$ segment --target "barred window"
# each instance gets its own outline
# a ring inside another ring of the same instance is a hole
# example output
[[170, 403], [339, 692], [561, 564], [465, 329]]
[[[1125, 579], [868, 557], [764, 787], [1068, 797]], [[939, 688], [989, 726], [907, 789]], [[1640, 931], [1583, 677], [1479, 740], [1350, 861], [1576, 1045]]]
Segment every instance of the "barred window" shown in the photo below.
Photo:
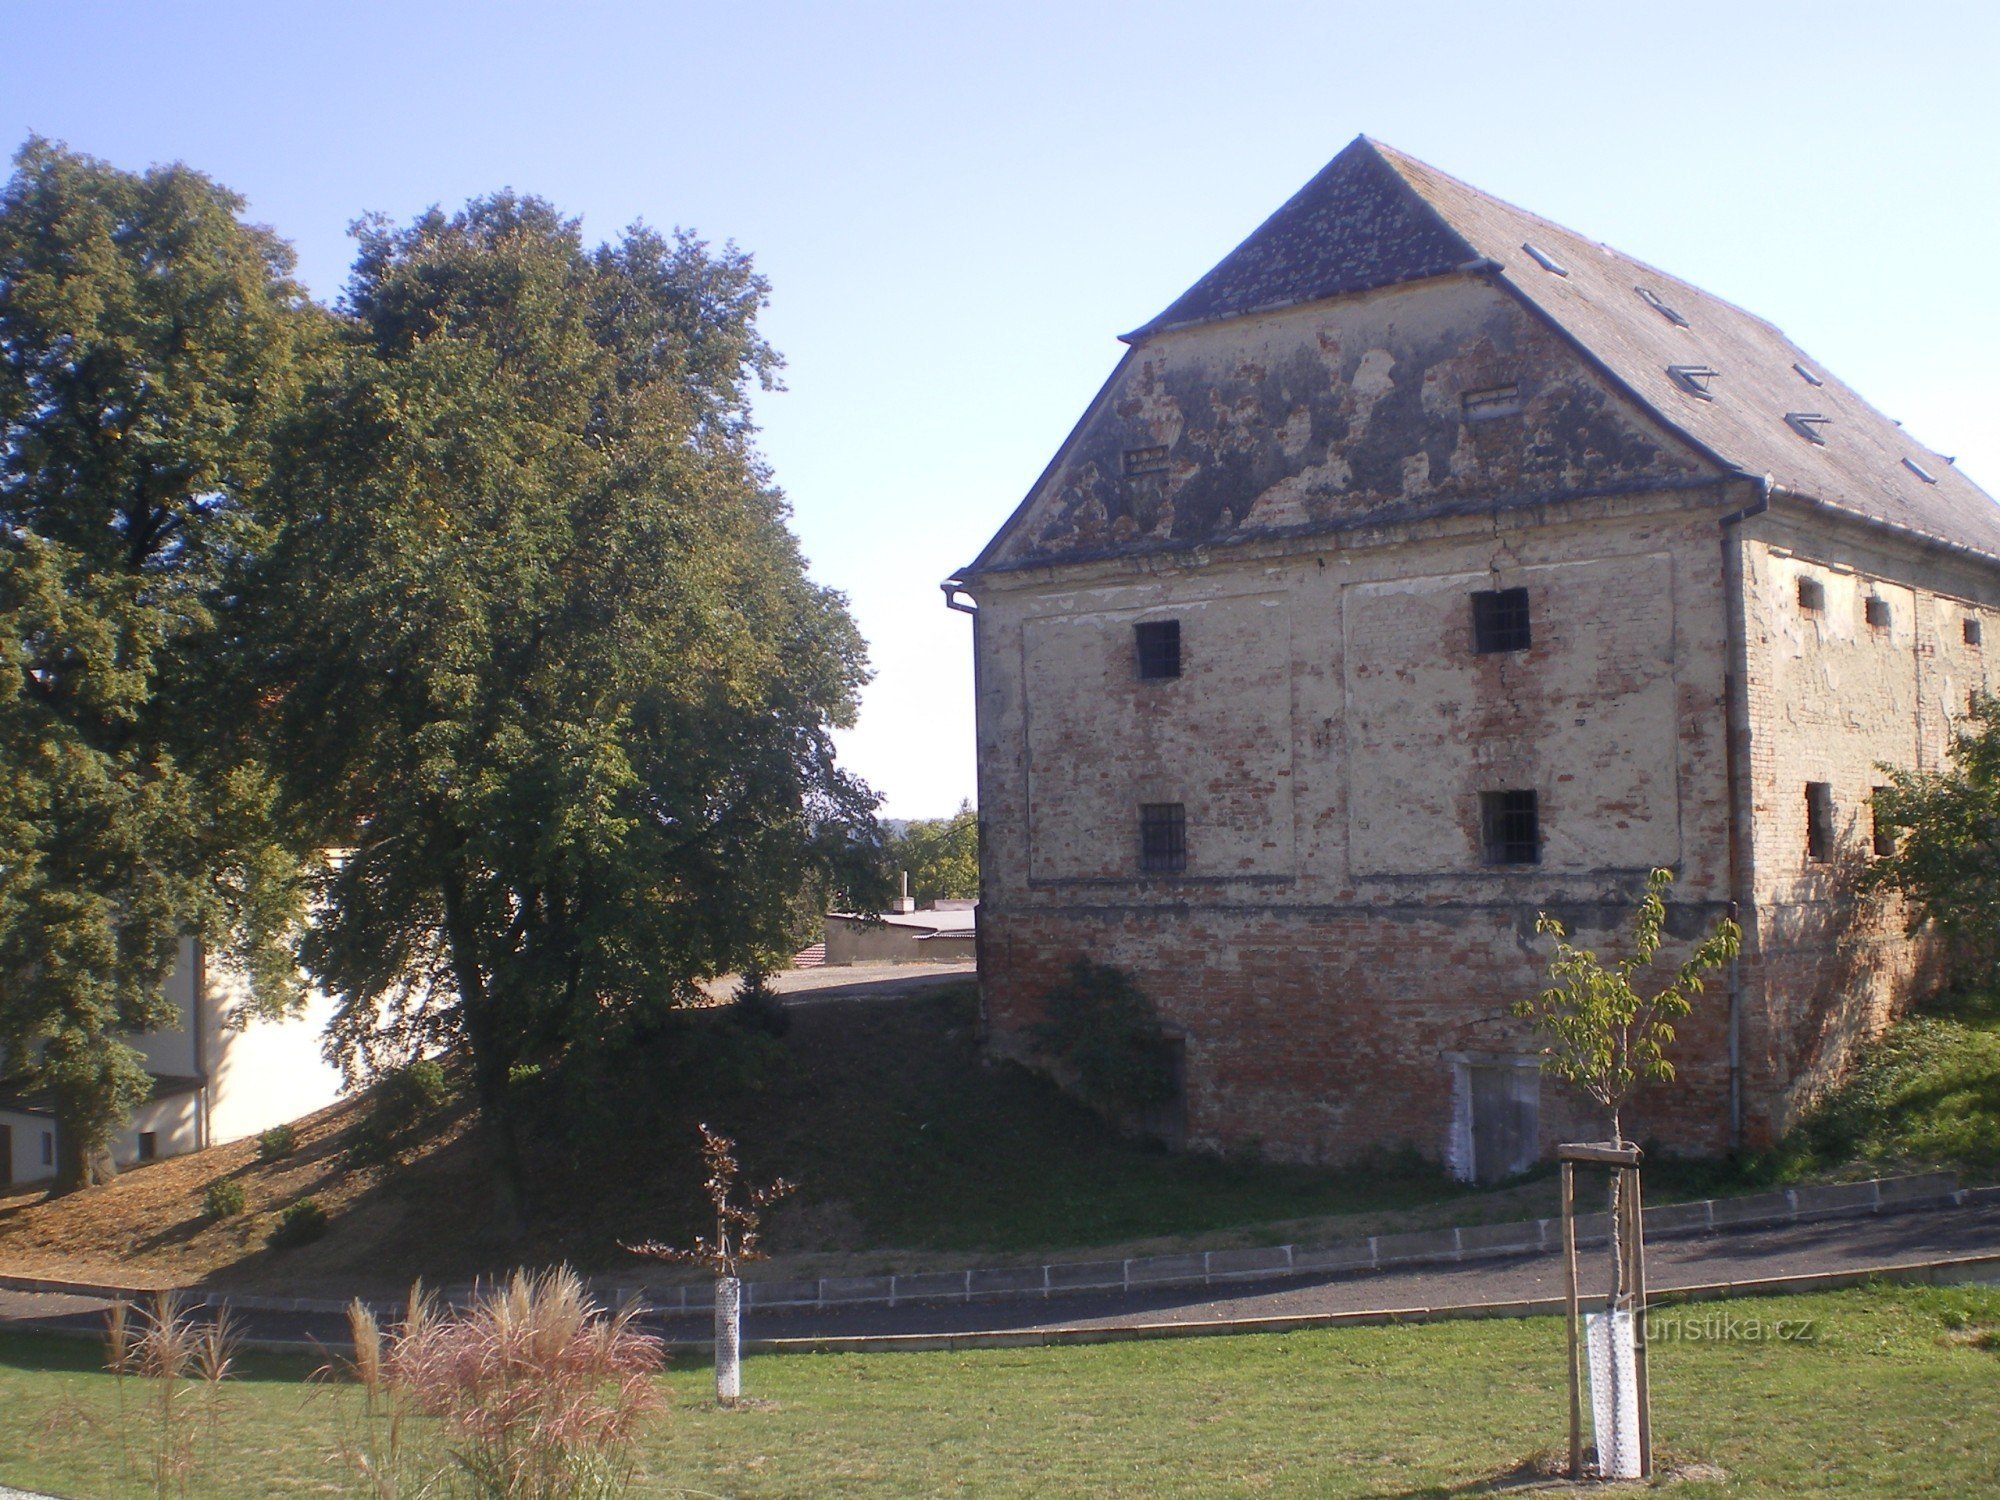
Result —
[[1474, 648], [1478, 655], [1526, 650], [1531, 646], [1530, 609], [1527, 588], [1502, 589], [1472, 593]]
[[1502, 790], [1481, 793], [1482, 838], [1485, 862], [1490, 865], [1539, 863], [1540, 849], [1538, 794], [1535, 790]]
[[1178, 873], [1186, 869], [1186, 840], [1184, 803], [1140, 805], [1141, 869], [1150, 873]]
[[1873, 789], [1871, 800], [1871, 815], [1873, 852], [1879, 856], [1890, 856], [1896, 852], [1896, 832], [1894, 826], [1884, 820], [1879, 805], [1881, 797], [1889, 788], [1878, 786]]
[[1822, 782], [1808, 782], [1805, 788], [1807, 812], [1807, 859], [1816, 862], [1826, 862], [1832, 858], [1835, 842], [1834, 807], [1831, 784]]
[[1182, 673], [1180, 624], [1178, 620], [1143, 622], [1135, 626], [1138, 674], [1141, 679], [1159, 679], [1178, 678]]

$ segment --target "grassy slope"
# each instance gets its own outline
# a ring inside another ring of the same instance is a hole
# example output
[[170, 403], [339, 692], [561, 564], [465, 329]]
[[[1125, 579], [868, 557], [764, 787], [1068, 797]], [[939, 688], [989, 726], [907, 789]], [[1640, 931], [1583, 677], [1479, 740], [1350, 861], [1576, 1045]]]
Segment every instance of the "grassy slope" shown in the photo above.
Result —
[[[781, 1041], [743, 1032], [715, 1012], [683, 1018], [658, 1036], [620, 1048], [586, 1086], [531, 1085], [526, 1096], [540, 1224], [526, 1240], [506, 1235], [491, 1217], [484, 1151], [463, 1109], [439, 1121], [428, 1148], [402, 1172], [347, 1171], [342, 1153], [358, 1114], [351, 1104], [313, 1117], [295, 1157], [266, 1165], [247, 1142], [133, 1171], [110, 1189], [48, 1204], [23, 1193], [0, 1201], [0, 1267], [161, 1282], [209, 1277], [238, 1287], [399, 1289], [419, 1273], [434, 1282], [564, 1257], [587, 1268], [631, 1268], [618, 1244], [651, 1237], [685, 1240], [703, 1226], [692, 1129], [699, 1118], [737, 1137], [753, 1180], [784, 1174], [804, 1188], [773, 1215], [771, 1243], [782, 1258], [767, 1274], [830, 1274], [1005, 1258], [1327, 1238], [1406, 1226], [1530, 1217], [1555, 1211], [1546, 1177], [1499, 1192], [1472, 1193], [1415, 1159], [1387, 1158], [1344, 1174], [1165, 1154], [1122, 1140], [1048, 1083], [1012, 1066], [985, 1066], [976, 1053], [972, 987], [961, 984], [919, 1000], [802, 1006]], [[1946, 1165], [1986, 1179], [2000, 1173], [2000, 1001], [1974, 998], [1902, 1022], [1780, 1151], [1734, 1163], [1652, 1162], [1648, 1195], [1658, 1202], [1822, 1176]], [[322, 1244], [278, 1253], [263, 1247], [273, 1213], [307, 1193], [334, 1213], [334, 1230]], [[252, 1212], [221, 1224], [200, 1217], [202, 1189], [220, 1175], [245, 1184]], [[557, 1123], [580, 1101], [590, 1126], [580, 1134]]]
[[[723, 1413], [704, 1403], [706, 1371], [682, 1370], [667, 1377], [676, 1408], [649, 1435], [634, 1493], [774, 1497], [830, 1495], [1401, 1496], [1461, 1495], [1563, 1442], [1561, 1324], [1537, 1319], [1056, 1349], [947, 1354], [762, 1358], [747, 1362], [745, 1387], [765, 1404]], [[1666, 1464], [1713, 1463], [1726, 1477], [1677, 1485], [1676, 1495], [1959, 1496], [2000, 1492], [2000, 1292], [1988, 1289], [1869, 1291], [1710, 1306], [1698, 1312], [1814, 1321], [1815, 1343], [1676, 1342], [1659, 1346], [1654, 1363], [1655, 1427]], [[109, 1500], [147, 1493], [129, 1469], [147, 1438], [138, 1389], [128, 1389], [123, 1417], [110, 1379], [91, 1372], [85, 1345], [0, 1338], [0, 1481]], [[229, 1499], [360, 1492], [338, 1458], [339, 1433], [353, 1428], [353, 1391], [299, 1385], [303, 1363], [262, 1361], [227, 1395], [194, 1492]]]

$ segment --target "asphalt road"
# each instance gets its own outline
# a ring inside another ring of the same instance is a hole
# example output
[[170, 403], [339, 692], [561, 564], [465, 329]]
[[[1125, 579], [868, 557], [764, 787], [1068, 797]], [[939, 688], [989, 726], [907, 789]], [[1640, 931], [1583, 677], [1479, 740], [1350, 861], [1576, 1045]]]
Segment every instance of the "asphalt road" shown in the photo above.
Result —
[[[1160, 1288], [1129, 1292], [1030, 1295], [969, 1304], [945, 1303], [745, 1312], [745, 1339], [802, 1339], [988, 1332], [1054, 1332], [1086, 1328], [1380, 1312], [1561, 1296], [1562, 1260], [1553, 1254], [1245, 1285], [1219, 1295], [1213, 1288]], [[1942, 1258], [2000, 1253], [2000, 1204], [1985, 1204], [1658, 1241], [1648, 1245], [1648, 1280], [1654, 1293], [1715, 1283], [1830, 1272], [1853, 1272]], [[106, 1302], [100, 1298], [0, 1290], [0, 1327], [42, 1327], [94, 1333], [102, 1329]], [[345, 1343], [345, 1324], [338, 1315], [255, 1311], [235, 1314], [242, 1333], [259, 1340], [314, 1341], [336, 1350]], [[697, 1341], [708, 1335], [705, 1317], [655, 1319], [655, 1330], [675, 1340]], [[1586, 1252], [1586, 1277], [1603, 1257]]]

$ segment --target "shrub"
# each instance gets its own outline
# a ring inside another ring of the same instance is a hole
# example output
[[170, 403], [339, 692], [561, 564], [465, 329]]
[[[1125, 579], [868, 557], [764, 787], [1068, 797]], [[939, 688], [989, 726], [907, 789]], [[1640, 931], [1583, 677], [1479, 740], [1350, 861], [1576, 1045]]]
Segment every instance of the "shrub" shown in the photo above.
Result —
[[274, 1248], [290, 1248], [309, 1244], [323, 1237], [328, 1227], [328, 1216], [312, 1197], [304, 1197], [282, 1210], [267, 1242]]
[[245, 1190], [240, 1182], [233, 1179], [219, 1179], [210, 1183], [204, 1192], [203, 1207], [206, 1217], [219, 1220], [233, 1217], [245, 1211], [247, 1200]]
[[1169, 1043], [1152, 1002], [1125, 971], [1080, 957], [1071, 964], [1068, 979], [1047, 991], [1044, 1020], [1030, 1029], [1032, 1048], [1071, 1075], [1078, 1093], [1091, 1105], [1112, 1116], [1131, 1116], [1171, 1101], [1175, 1087]]
[[279, 1160], [294, 1153], [298, 1145], [298, 1138], [294, 1127], [289, 1124], [282, 1124], [264, 1131], [257, 1138], [257, 1152], [260, 1160], [269, 1161]]
[[770, 988], [767, 975], [761, 970], [752, 969], [744, 974], [729, 1009], [729, 1015], [734, 1022], [748, 1030], [775, 1037], [783, 1037], [790, 1029], [791, 1015], [781, 998]]
[[358, 1166], [394, 1166], [420, 1142], [425, 1128], [451, 1099], [452, 1089], [443, 1067], [433, 1059], [419, 1059], [381, 1074], [369, 1094], [362, 1118], [353, 1131], [348, 1148], [349, 1161]]
[[[610, 1315], [589, 1298], [576, 1274], [566, 1267], [534, 1275], [518, 1271], [506, 1285], [484, 1292], [463, 1313], [441, 1314], [420, 1295], [413, 1296], [409, 1319], [379, 1359], [387, 1385], [442, 1424], [452, 1444], [451, 1457], [472, 1494], [487, 1500], [565, 1500], [614, 1495], [624, 1489], [630, 1447], [640, 1421], [661, 1403], [654, 1377], [663, 1362], [661, 1342], [638, 1330], [636, 1303]], [[370, 1356], [357, 1346], [358, 1366]]]

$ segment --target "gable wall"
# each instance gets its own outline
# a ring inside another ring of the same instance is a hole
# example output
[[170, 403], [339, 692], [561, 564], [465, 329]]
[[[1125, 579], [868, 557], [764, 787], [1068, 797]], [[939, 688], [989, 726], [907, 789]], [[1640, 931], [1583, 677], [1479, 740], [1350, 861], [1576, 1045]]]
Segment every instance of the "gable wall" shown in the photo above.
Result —
[[[1589, 933], [1613, 924], [1653, 863], [1682, 869], [1676, 897], [1690, 917], [1728, 900], [1724, 610], [1715, 488], [1611, 503], [1567, 523], [1465, 524], [1391, 545], [1234, 556], [996, 581], [980, 591], [980, 805], [983, 825], [982, 986], [992, 1042], [1020, 1055], [1041, 995], [1077, 953], [1131, 969], [1185, 1039], [1189, 1139], [1217, 1147], [1253, 1140], [1276, 1156], [1330, 1160], [1400, 1140], [1435, 1156], [1448, 1152], [1453, 1059], [1531, 1050], [1506, 1005], [1542, 982], [1533, 919], [1546, 905]], [[1478, 792], [1515, 786], [1539, 791], [1547, 843], [1541, 866], [1506, 870], [1481, 863]], [[1713, 1148], [1726, 1113], [1726, 1049], [1720, 1005], [1690, 1025], [1683, 1134]], [[1530, 591], [1535, 648], [1517, 656], [1471, 652], [1470, 592], [1519, 585]], [[1187, 809], [1188, 871], [1169, 880], [1139, 872], [1138, 804], [1181, 801]], [[1161, 617], [1181, 621], [1184, 676], [1161, 682], [1136, 678], [1132, 625]], [[1593, 1128], [1565, 1111], [1550, 1086], [1542, 1115], [1547, 1137]]]
[[[1286, 534], [1304, 527], [1388, 523], [1442, 510], [1467, 512], [1551, 494], [1640, 490], [1663, 480], [1693, 483], [1709, 473], [1704, 463], [1613, 389], [1555, 330], [1501, 289], [1476, 276], [1452, 276], [1154, 337], [1130, 353], [1026, 503], [981, 561], [984, 565], [1136, 554]], [[1511, 385], [1519, 390], [1519, 410], [1486, 420], [1468, 421], [1464, 395]], [[1153, 447], [1167, 450], [1158, 472], [1127, 475], [1127, 454]]]

